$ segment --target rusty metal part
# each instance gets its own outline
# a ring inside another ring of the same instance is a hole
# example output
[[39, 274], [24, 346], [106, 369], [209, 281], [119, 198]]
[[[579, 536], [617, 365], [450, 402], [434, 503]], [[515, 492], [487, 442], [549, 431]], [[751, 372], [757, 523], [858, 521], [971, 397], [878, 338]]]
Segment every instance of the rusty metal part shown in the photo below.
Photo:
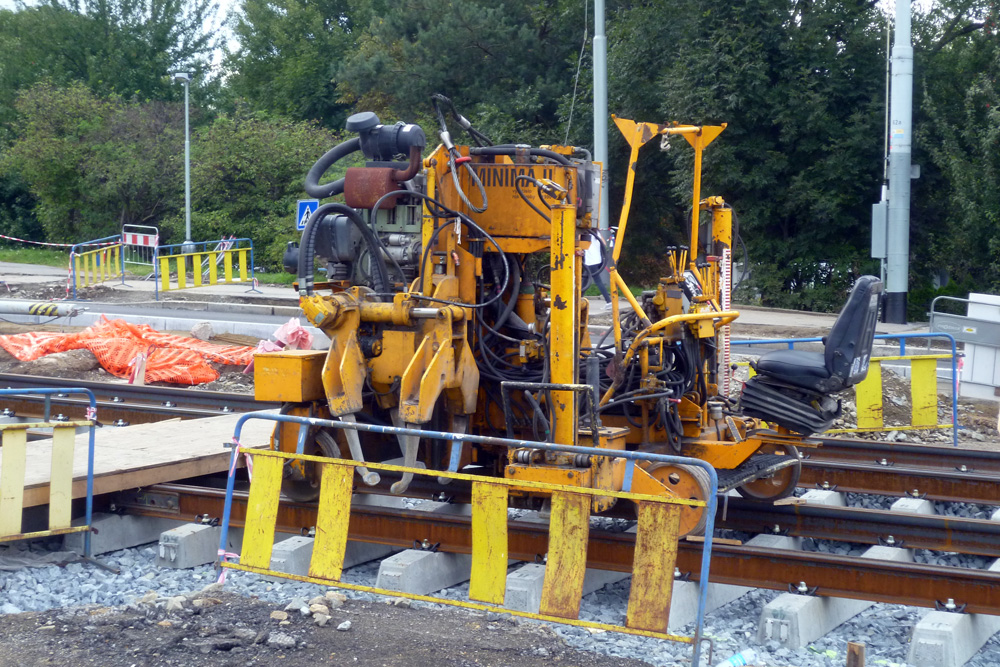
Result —
[[[693, 499], [705, 500], [711, 488], [708, 476], [704, 470], [687, 465], [652, 464], [645, 471], [679, 497]], [[707, 519], [704, 508], [698, 507], [686, 507], [681, 510], [680, 532], [682, 536], [703, 534]]]
[[816, 437], [822, 442], [820, 447], [810, 450], [804, 456], [812, 461], [841, 462], [872, 462], [884, 466], [903, 466], [965, 471], [1000, 475], [1000, 452], [935, 446], [923, 444], [895, 443], [855, 438]]
[[[841, 597], [932, 608], [940, 601], [953, 599], [971, 613], [1000, 614], [1000, 572], [883, 561], [816, 553], [718, 544], [713, 547], [711, 581], [785, 591], [790, 583], [805, 582], [821, 596]], [[353, 507], [349, 531], [350, 539], [409, 548], [416, 541], [438, 543], [440, 552], [471, 553], [470, 517], [377, 507]], [[221, 516], [225, 493], [221, 490], [173, 485], [157, 485], [147, 490], [176, 498], [177, 512], [137, 507], [121, 501], [117, 504], [136, 514], [194, 519], [197, 515]], [[591, 530], [588, 551], [588, 567], [629, 572], [634, 554], [634, 535]], [[532, 523], [514, 521], [509, 524], [509, 558], [531, 562], [547, 552], [547, 530]], [[277, 510], [277, 529], [282, 532], [297, 534], [316, 525], [316, 506], [283, 502]], [[697, 579], [700, 571], [701, 545], [681, 541], [678, 552], [677, 568]], [[232, 525], [243, 526], [248, 495], [238, 492], [234, 497]]]
[[[394, 191], [399, 190], [399, 197], [407, 193], [400, 189], [394, 175], [396, 170], [389, 167], [378, 168], [372, 167], [351, 167], [346, 170], [344, 193], [347, 205], [353, 208], [371, 209], [381, 197]], [[386, 198], [383, 208], [391, 208], [395, 206], [398, 197], [394, 196]]]
[[950, 516], [922, 515], [856, 508], [834, 507], [805, 504], [773, 505], [734, 498], [730, 498], [724, 510], [720, 509], [716, 526], [732, 529], [753, 532], [778, 532], [788, 535], [875, 545], [879, 544], [990, 556], [1000, 553], [1000, 523], [984, 519], [967, 519]]
[[905, 496], [952, 502], [968, 502], [1000, 505], [1000, 475], [974, 472], [963, 472], [954, 469], [948, 470], [880, 465], [876, 463], [864, 464], [840, 462], [828, 462], [805, 459], [802, 464], [799, 486], [826, 488], [849, 492], [872, 493], [893, 496]]
[[393, 176], [394, 180], [401, 183], [412, 179], [417, 173], [420, 168], [422, 159], [422, 152], [420, 147], [411, 145], [409, 153], [408, 165], [406, 169], [398, 169], [393, 172]]

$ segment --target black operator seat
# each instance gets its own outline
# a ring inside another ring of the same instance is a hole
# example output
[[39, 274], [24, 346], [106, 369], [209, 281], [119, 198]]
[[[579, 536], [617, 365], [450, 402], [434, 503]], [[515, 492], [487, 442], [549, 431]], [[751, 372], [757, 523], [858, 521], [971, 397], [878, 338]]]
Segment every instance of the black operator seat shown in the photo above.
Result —
[[880, 296], [883, 290], [882, 282], [874, 276], [866, 275], [857, 281], [845, 305], [834, 324], [828, 336], [823, 339], [825, 349], [824, 353], [795, 350], [775, 350], [763, 354], [754, 366], [758, 374], [785, 384], [825, 394], [835, 393], [854, 385], [863, 380], [867, 374], [877, 319]]

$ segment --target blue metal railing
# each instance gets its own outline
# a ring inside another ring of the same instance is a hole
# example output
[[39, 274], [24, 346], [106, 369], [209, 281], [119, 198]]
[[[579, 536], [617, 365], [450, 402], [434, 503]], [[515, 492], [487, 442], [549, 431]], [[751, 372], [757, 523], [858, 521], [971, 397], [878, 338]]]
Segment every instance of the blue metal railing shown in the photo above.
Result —
[[[73, 299], [77, 300], [77, 286], [78, 278], [75, 257], [81, 253], [80, 248], [91, 246], [102, 246], [113, 245], [117, 242], [120, 243], [122, 239], [121, 235], [117, 234], [76, 244], [70, 248], [70, 254], [69, 258], [71, 270], [71, 278], [73, 289]], [[119, 267], [122, 285], [124, 282], [124, 256], [122, 252], [119, 252]]]
[[[244, 424], [252, 418], [287, 423], [295, 423], [301, 426], [347, 429], [390, 435], [416, 435], [422, 438], [452, 442], [457, 444], [469, 443], [518, 448], [527, 448], [627, 460], [626, 479], [631, 479], [635, 462], [647, 462], [677, 464], [696, 466], [706, 471], [711, 482], [705, 508], [706, 522], [699, 580], [706, 584], [709, 580], [712, 543], [717, 506], [718, 484], [717, 473], [712, 465], [703, 460], [678, 456], [632, 451], [602, 449], [489, 436], [484, 436], [321, 419], [261, 412], [252, 412], [241, 416], [236, 424], [232, 449], [220, 540], [220, 553], [225, 553], [228, 542], [228, 531], [231, 514], [240, 435]], [[692, 665], [699, 665], [700, 652], [707, 601], [708, 585], [701, 585], [699, 589], [699, 598], [693, 646]]]

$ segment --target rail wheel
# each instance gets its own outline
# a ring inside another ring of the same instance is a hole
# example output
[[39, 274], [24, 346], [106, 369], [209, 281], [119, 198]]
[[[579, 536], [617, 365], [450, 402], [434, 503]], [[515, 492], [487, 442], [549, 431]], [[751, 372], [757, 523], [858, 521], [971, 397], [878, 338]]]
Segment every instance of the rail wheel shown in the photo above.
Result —
[[[320, 494], [320, 466], [312, 462], [296, 462], [285, 469], [285, 476], [282, 482], [282, 492], [290, 499], [297, 502], [311, 502], [317, 500]], [[342, 458], [341, 449], [335, 438], [329, 431], [319, 430], [306, 443], [305, 454], [331, 458]]]
[[[693, 500], [707, 501], [710, 491], [710, 478], [706, 471], [696, 466], [660, 463], [650, 465], [645, 471], [681, 498]], [[706, 524], [705, 508], [684, 506], [680, 512], [680, 518], [679, 537], [703, 534]]]
[[795, 489], [799, 480], [801, 472], [801, 464], [797, 448], [790, 445], [765, 444], [757, 452], [767, 454], [778, 454], [793, 457], [797, 460], [794, 465], [782, 469], [770, 476], [745, 483], [737, 488], [738, 493], [745, 498], [752, 500], [765, 501], [774, 501], [791, 495]]

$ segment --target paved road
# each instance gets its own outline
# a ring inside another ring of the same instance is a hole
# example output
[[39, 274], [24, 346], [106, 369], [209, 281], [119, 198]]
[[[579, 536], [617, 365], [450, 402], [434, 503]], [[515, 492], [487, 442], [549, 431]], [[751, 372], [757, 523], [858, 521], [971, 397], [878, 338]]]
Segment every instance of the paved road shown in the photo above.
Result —
[[[106, 282], [105, 286], [115, 291], [149, 294], [149, 301], [142, 304], [105, 304], [86, 301], [86, 290], [80, 291], [78, 299], [94, 317], [77, 317], [73, 323], [88, 326], [100, 312], [127, 317], [132, 321], [147, 323], [156, 328], [184, 330], [199, 321], [208, 320], [218, 332], [244, 333], [266, 337], [266, 332], [298, 314], [298, 297], [290, 285], [260, 285], [253, 292], [247, 284], [225, 284], [161, 293], [159, 302], [154, 302], [154, 281], [130, 278], [124, 282]], [[835, 314], [736, 306], [740, 310], [739, 326], [830, 329], [836, 318]], [[67, 270], [56, 267], [0, 262], [0, 280], [12, 284], [66, 283]], [[191, 303], [204, 294], [266, 301], [269, 305], [279, 301], [288, 308], [257, 307], [240, 304]], [[928, 331], [926, 322], [898, 325], [879, 323], [878, 333], [896, 333]], [[591, 315], [596, 316], [610, 312], [610, 306], [598, 298], [591, 298]], [[183, 294], [184, 304], [170, 299]], [[622, 310], [628, 311], [627, 302], [622, 301]], [[244, 330], [252, 324], [253, 333]], [[325, 343], [325, 336], [318, 336]]]

